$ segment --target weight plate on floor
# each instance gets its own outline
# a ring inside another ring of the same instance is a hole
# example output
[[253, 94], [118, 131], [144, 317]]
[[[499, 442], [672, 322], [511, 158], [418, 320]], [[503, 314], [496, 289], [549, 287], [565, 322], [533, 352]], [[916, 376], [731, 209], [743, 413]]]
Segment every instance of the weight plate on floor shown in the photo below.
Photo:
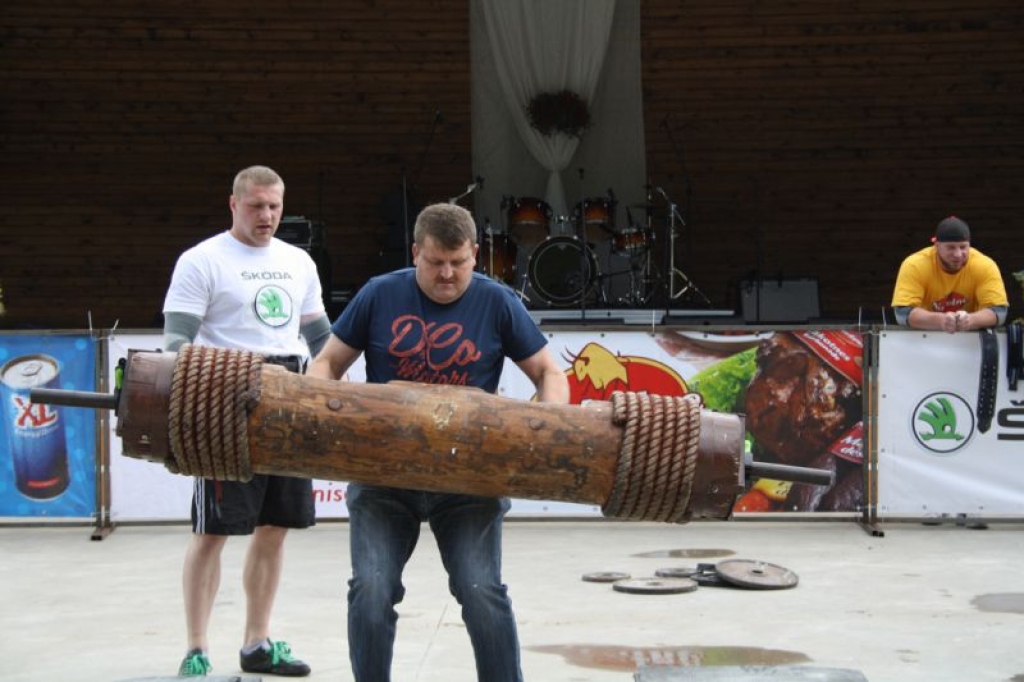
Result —
[[654, 572], [657, 577], [668, 578], [690, 578], [700, 571], [695, 567], [678, 566], [680, 567], [671, 567], [658, 569]]
[[696, 573], [691, 577], [699, 586], [706, 587], [727, 587], [731, 588], [736, 586], [726, 581], [714, 570], [709, 572], [702, 572]]
[[716, 571], [722, 579], [737, 586], [755, 589], [783, 589], [795, 587], [798, 582], [798, 577], [793, 571], [777, 565], [760, 561], [736, 559], [723, 561], [716, 564]]
[[595, 572], [587, 573], [582, 576], [582, 580], [588, 582], [611, 583], [619, 580], [628, 579], [631, 577], [628, 573], [609, 571], [603, 572]]
[[691, 592], [696, 590], [698, 586], [696, 582], [688, 578], [639, 578], [615, 581], [612, 586], [615, 591], [637, 594], [674, 594]]

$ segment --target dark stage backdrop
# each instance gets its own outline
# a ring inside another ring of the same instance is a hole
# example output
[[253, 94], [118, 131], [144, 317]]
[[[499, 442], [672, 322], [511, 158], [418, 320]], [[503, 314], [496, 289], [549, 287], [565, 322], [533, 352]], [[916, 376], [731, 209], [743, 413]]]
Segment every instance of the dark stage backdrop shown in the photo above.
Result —
[[[156, 326], [169, 275], [179, 251], [229, 225], [227, 198], [233, 173], [252, 162], [272, 165], [287, 180], [286, 213], [316, 220], [324, 227], [328, 289], [351, 291], [377, 272], [405, 263], [401, 232], [404, 211], [460, 194], [476, 175], [471, 165], [469, 4], [464, 0], [334, 0], [182, 2], [178, 0], [8, 0], [0, 6], [0, 61], [5, 81], [0, 107], [0, 177], [5, 202], [0, 217], [0, 276], [5, 328], [79, 328]], [[1002, 264], [1015, 316], [1023, 309], [1020, 290], [1009, 274], [1024, 267], [1018, 220], [1024, 207], [1024, 8], [1013, 0], [887, 2], [831, 0], [780, 3], [749, 0], [641, 1], [642, 86], [648, 175], [680, 204], [688, 222], [677, 243], [676, 262], [718, 307], [738, 309], [743, 279], [816, 278], [823, 317], [878, 319], [902, 256], [926, 243], [933, 225], [947, 213], [958, 213], [972, 225], [976, 245]]]

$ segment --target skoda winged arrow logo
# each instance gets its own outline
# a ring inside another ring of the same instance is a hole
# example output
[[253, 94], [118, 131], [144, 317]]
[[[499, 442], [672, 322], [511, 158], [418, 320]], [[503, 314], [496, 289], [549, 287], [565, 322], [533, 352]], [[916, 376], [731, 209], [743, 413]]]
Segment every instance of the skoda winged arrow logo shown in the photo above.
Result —
[[950, 454], [960, 449], [969, 441], [975, 430], [975, 416], [969, 404], [961, 397], [953, 393], [937, 392], [929, 395], [919, 402], [913, 413], [911, 428], [918, 442], [929, 451], [942, 455]]
[[292, 301], [286, 290], [274, 285], [269, 285], [260, 289], [255, 298], [254, 306], [257, 317], [266, 324], [272, 327], [278, 327], [283, 326], [289, 322], [292, 316]]

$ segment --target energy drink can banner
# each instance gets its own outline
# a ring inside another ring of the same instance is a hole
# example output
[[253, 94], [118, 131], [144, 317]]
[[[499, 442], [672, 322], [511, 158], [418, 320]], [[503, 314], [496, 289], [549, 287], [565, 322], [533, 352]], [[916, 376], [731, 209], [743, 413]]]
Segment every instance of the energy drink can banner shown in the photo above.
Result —
[[35, 499], [48, 499], [56, 497], [65, 491], [69, 482], [65, 431], [60, 409], [52, 405], [32, 403], [30, 391], [35, 388], [59, 388], [59, 366], [55, 358], [42, 354], [18, 356], [0, 367], [0, 392], [4, 405], [9, 446], [17, 489], [27, 497]]
[[30, 401], [30, 391], [35, 388], [95, 391], [95, 342], [86, 336], [42, 335], [0, 335], [0, 492], [0, 516], [40, 516], [60, 518], [90, 517], [95, 511], [96, 415], [94, 409], [35, 404]]

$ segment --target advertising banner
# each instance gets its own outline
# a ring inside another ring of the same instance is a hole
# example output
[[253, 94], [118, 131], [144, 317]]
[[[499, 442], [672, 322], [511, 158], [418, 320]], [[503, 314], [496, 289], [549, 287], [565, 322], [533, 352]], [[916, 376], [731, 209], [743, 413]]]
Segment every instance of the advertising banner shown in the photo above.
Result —
[[833, 471], [834, 483], [830, 486], [816, 486], [761, 478], [737, 501], [735, 512], [857, 512], [864, 504], [863, 429], [863, 339], [859, 332], [836, 330], [765, 331], [752, 334], [747, 330], [717, 332], [671, 331], [658, 332], [656, 340], [661, 347], [673, 349], [673, 366], [684, 376], [689, 391], [701, 394], [707, 409], [746, 415], [748, 450], [756, 461]]
[[[192, 489], [192, 478], [171, 473], [161, 465], [123, 455], [121, 440], [115, 434], [116, 420], [111, 419], [110, 432], [111, 456], [111, 518], [114, 522], [137, 521], [172, 521], [188, 519]], [[313, 479], [317, 518], [323, 520], [347, 518], [348, 513], [345, 501], [346, 482]], [[600, 516], [599, 507], [549, 501], [513, 500], [510, 515], [530, 516], [539, 515]], [[113, 372], [118, 360], [127, 356], [129, 350], [154, 351], [160, 348], [163, 337], [157, 333], [122, 334], [110, 339], [110, 381], [113, 382]], [[499, 393], [509, 397], [532, 396], [532, 385], [512, 363], [507, 363]], [[349, 372], [349, 381], [365, 382], [364, 364], [361, 357]], [[514, 375], [519, 375], [523, 382], [518, 383]]]
[[40, 334], [36, 335], [0, 335], [0, 397], [2, 421], [0, 425], [0, 517], [91, 518], [96, 511], [95, 488], [96, 416], [91, 410], [32, 403], [29, 398], [32, 388], [94, 391], [96, 384], [96, 343], [87, 335]]
[[1024, 516], [1024, 386], [1011, 391], [1006, 378], [1006, 333], [997, 331], [999, 348], [998, 381], [993, 419], [987, 427], [978, 412], [981, 358], [981, 345], [978, 333], [950, 333], [904, 330], [881, 333], [879, 341], [878, 408], [878, 466], [879, 516], [922, 517], [963, 514], [1014, 517]]
[[[572, 404], [609, 400], [615, 390], [670, 395], [699, 392], [709, 410], [758, 415], [748, 419], [748, 447], [759, 461], [829, 469], [836, 473], [836, 484], [826, 487], [762, 480], [737, 503], [737, 512], [790, 511], [857, 511], [863, 496], [861, 388], [861, 337], [844, 331], [756, 332], [608, 331], [590, 330], [548, 332], [550, 349], [566, 371]], [[192, 479], [168, 473], [162, 466], [121, 456], [120, 439], [111, 433], [112, 520], [187, 519]], [[600, 506], [559, 501], [513, 499], [511, 516], [601, 516]], [[346, 518], [344, 482], [314, 480], [318, 519]], [[497, 393], [508, 398], [531, 400], [535, 392], [531, 381], [509, 360]], [[121, 335], [111, 340], [110, 357], [112, 365], [130, 349], [154, 350], [160, 347], [160, 334]], [[366, 380], [361, 359], [349, 372], [350, 381]]]

